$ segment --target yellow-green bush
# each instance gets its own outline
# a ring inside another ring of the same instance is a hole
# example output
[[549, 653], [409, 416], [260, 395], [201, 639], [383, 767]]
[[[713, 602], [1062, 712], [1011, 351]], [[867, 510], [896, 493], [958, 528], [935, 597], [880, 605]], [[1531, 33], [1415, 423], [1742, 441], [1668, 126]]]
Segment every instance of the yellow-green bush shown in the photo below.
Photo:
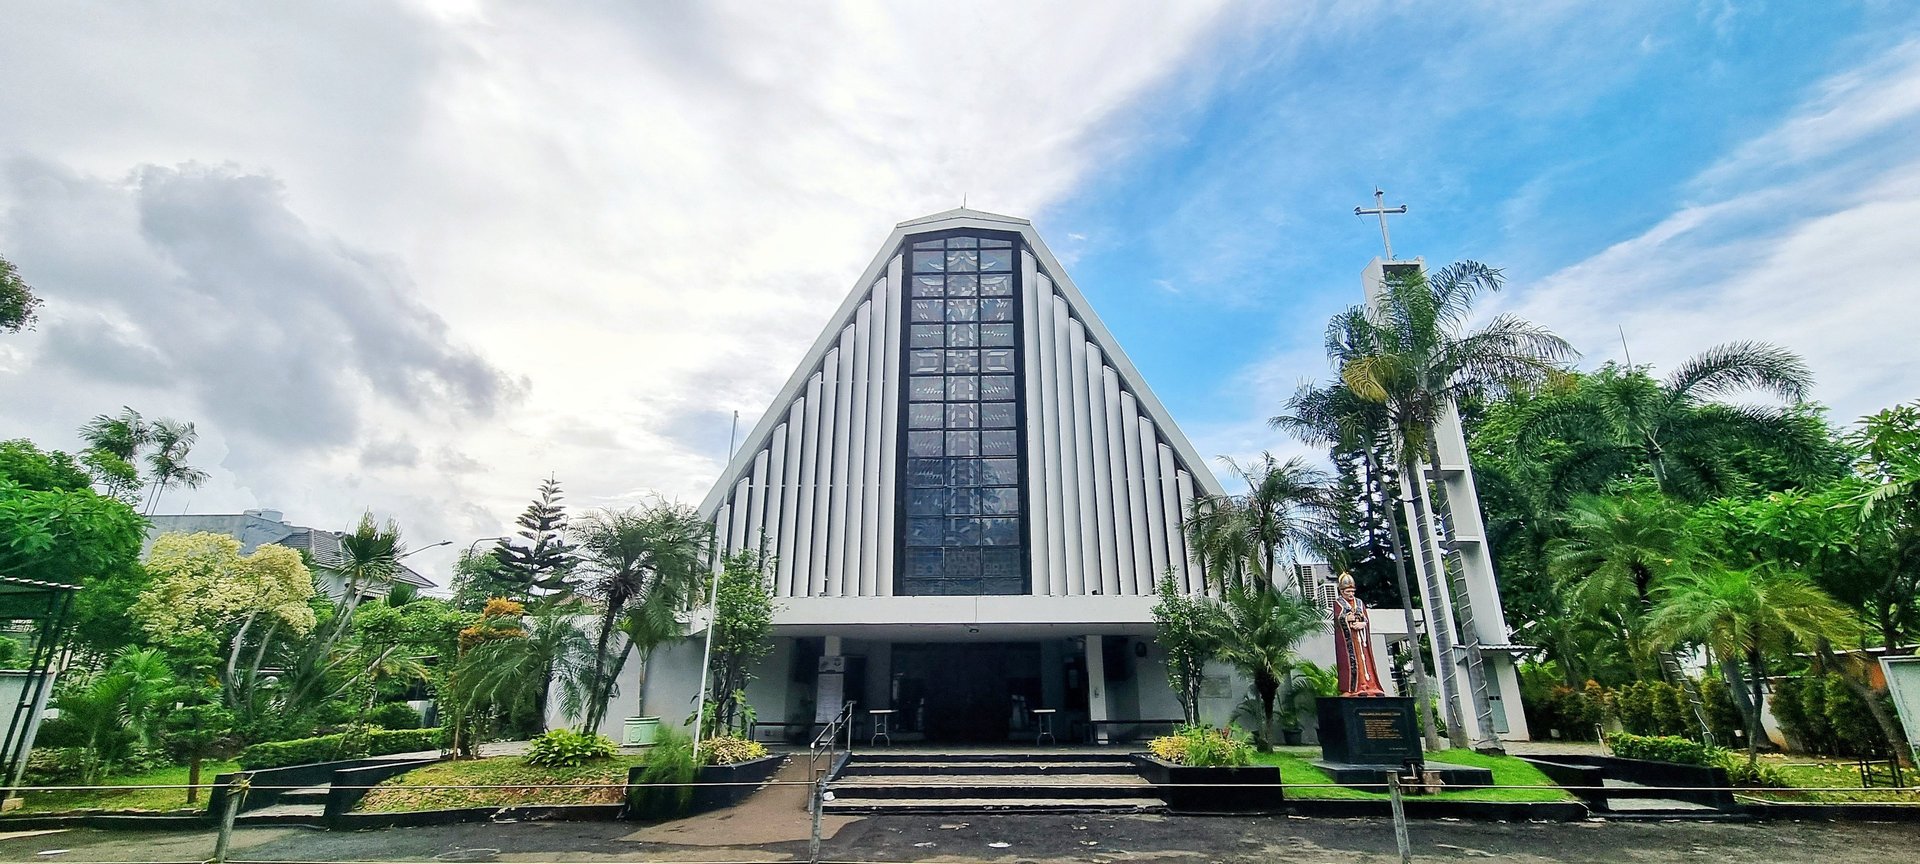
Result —
[[703, 741], [701, 745], [707, 764], [718, 765], [731, 765], [763, 758], [769, 755], [767, 748], [760, 743], [736, 736], [720, 736]]

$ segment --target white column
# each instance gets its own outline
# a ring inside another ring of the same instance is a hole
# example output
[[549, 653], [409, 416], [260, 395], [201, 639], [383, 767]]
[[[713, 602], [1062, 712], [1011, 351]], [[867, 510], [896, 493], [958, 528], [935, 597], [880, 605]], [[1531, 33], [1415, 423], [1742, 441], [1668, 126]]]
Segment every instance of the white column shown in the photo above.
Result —
[[1039, 374], [1029, 380], [1028, 386], [1040, 390], [1041, 408], [1037, 415], [1042, 422], [1041, 447], [1029, 455], [1041, 459], [1044, 471], [1037, 486], [1032, 488], [1039, 494], [1030, 497], [1036, 510], [1044, 508], [1049, 529], [1044, 539], [1048, 561], [1048, 594], [1059, 596], [1067, 595], [1066, 522], [1064, 516], [1062, 453], [1060, 444], [1063, 419], [1057, 381], [1056, 324], [1052, 283], [1044, 276], [1035, 276], [1037, 300], [1033, 307], [1037, 318], [1038, 339], [1028, 344], [1028, 353]]
[[886, 290], [885, 340], [882, 361], [882, 399], [879, 500], [879, 529], [876, 536], [878, 595], [891, 596], [894, 587], [897, 483], [898, 408], [903, 385], [899, 373], [902, 355], [901, 323], [906, 305], [902, 298], [902, 258], [896, 255], [889, 263]]
[[830, 517], [825, 529], [826, 544], [824, 568], [825, 583], [823, 587], [828, 596], [844, 597], [845, 529], [847, 518], [847, 490], [849, 467], [850, 414], [852, 398], [852, 359], [855, 354], [855, 327], [849, 326], [842, 331], [837, 357], [836, 394], [834, 399], [831, 471], [828, 478]]
[[785, 504], [784, 487], [788, 425], [784, 422], [777, 425], [770, 436], [768, 451], [770, 460], [765, 491], [767, 498], [764, 528], [765, 536], [759, 540], [759, 550], [768, 565], [770, 580], [769, 588], [778, 596], [780, 584], [777, 565], [782, 513]]
[[[1183, 513], [1191, 512], [1195, 498], [1194, 487], [1191, 475], [1185, 469], [1177, 473], [1176, 484], [1179, 495], [1180, 508]], [[1183, 550], [1186, 556], [1186, 570], [1191, 580], [1205, 587], [1207, 581], [1204, 572], [1193, 556], [1190, 544], [1183, 543]], [[1210, 594], [1217, 593], [1209, 589]]]
[[1070, 588], [1074, 594], [1089, 594], [1102, 586], [1099, 568], [1100, 546], [1097, 530], [1093, 460], [1093, 439], [1089, 404], [1090, 388], [1087, 373], [1087, 345], [1081, 321], [1070, 321], [1068, 326], [1071, 363], [1069, 369], [1070, 390], [1067, 395], [1072, 401], [1074, 422], [1073, 433], [1074, 446], [1075, 492], [1070, 501], [1079, 523], [1079, 543], [1080, 565], [1078, 571], [1070, 576]]
[[829, 528], [830, 523], [835, 409], [838, 399], [839, 351], [837, 347], [829, 350], [823, 361], [818, 424], [819, 437], [815, 440], [812, 541], [810, 548], [808, 596], [822, 596], [827, 590], [828, 549], [832, 544]]
[[1157, 576], [1151, 565], [1149, 533], [1138, 406], [1132, 393], [1123, 393], [1120, 397], [1129, 521], [1131, 528], [1134, 580], [1133, 593], [1145, 595], [1154, 593]]
[[726, 546], [728, 539], [728, 528], [731, 524], [731, 510], [728, 504], [723, 503], [718, 510], [715, 517], [713, 528], [713, 572], [718, 573], [722, 570], [722, 564], [727, 552]]
[[1026, 453], [1030, 544], [1028, 551], [1032, 595], [1053, 594], [1049, 556], [1047, 460], [1045, 404], [1040, 372], [1041, 360], [1037, 280], [1037, 265], [1032, 255], [1024, 250], [1021, 254], [1021, 298], [1019, 315], [1023, 337], [1017, 373], [1024, 397], [1026, 436], [1022, 444]]
[[1132, 526], [1125, 438], [1125, 430], [1133, 425], [1131, 414], [1123, 414], [1117, 373], [1110, 367], [1102, 369], [1106, 417], [1106, 446], [1111, 489], [1110, 494], [1118, 580], [1117, 595], [1138, 595], [1133, 551], [1134, 539]]
[[1104, 380], [1104, 355], [1098, 347], [1090, 343], [1087, 347], [1086, 370], [1091, 428], [1091, 454], [1093, 485], [1093, 514], [1098, 544], [1101, 593], [1107, 596], [1121, 595], [1118, 556], [1115, 540], [1113, 489]]
[[871, 578], [862, 575], [862, 533], [865, 523], [864, 509], [870, 496], [864, 494], [866, 454], [870, 396], [867, 377], [871, 367], [872, 311], [870, 302], [862, 305], [856, 315], [854, 352], [848, 356], [851, 367], [848, 450], [847, 454], [846, 511], [845, 527], [839, 533], [844, 556], [839, 571], [843, 577], [842, 590], [835, 596], [860, 596], [863, 582]]
[[750, 549], [758, 553], [764, 553], [764, 535], [766, 523], [768, 481], [770, 466], [770, 450], [762, 450], [755, 455], [751, 477], [751, 503], [746, 522], [746, 533], [743, 549]]
[[727, 549], [729, 554], [735, 553], [747, 548], [746, 532], [750, 505], [751, 485], [750, 478], [742, 477], [735, 486], [731, 498], [732, 519], [729, 531], [729, 539]]
[[893, 502], [880, 496], [880, 440], [883, 433], [883, 391], [890, 377], [885, 374], [887, 319], [898, 314], [888, 301], [886, 279], [875, 282], [872, 291], [872, 312], [868, 344], [865, 388], [868, 394], [860, 490], [861, 538], [859, 571], [861, 575], [859, 595], [877, 596], [879, 547], [888, 542], [879, 532], [879, 510]]
[[[1085, 636], [1085, 655], [1088, 678], [1088, 701], [1089, 719], [1093, 721], [1104, 721], [1109, 719], [1106, 678], [1104, 664], [1103, 637], [1098, 634]], [[1096, 726], [1096, 742], [1107, 743], [1107, 734], [1104, 727]]]
[[1169, 568], [1168, 532], [1174, 528], [1167, 518], [1161, 480], [1158, 436], [1152, 420], [1143, 416], [1138, 419], [1142, 475], [1148, 521], [1148, 545], [1150, 560], [1151, 587], [1157, 591], [1159, 581]]
[[1166, 536], [1169, 562], [1175, 573], [1176, 582], [1188, 594], [1194, 593], [1199, 589], [1198, 580], [1188, 566], [1186, 552], [1186, 540], [1184, 526], [1185, 517], [1178, 491], [1176, 462], [1170, 446], [1164, 442], [1158, 445], [1159, 457], [1159, 473], [1167, 531]]
[[782, 479], [777, 571], [780, 588], [779, 596], [794, 597], [794, 574], [802, 569], [795, 566], [795, 538], [803, 474], [801, 468], [801, 452], [806, 423], [803, 397], [795, 400], [789, 409], [786, 442], [786, 457]]

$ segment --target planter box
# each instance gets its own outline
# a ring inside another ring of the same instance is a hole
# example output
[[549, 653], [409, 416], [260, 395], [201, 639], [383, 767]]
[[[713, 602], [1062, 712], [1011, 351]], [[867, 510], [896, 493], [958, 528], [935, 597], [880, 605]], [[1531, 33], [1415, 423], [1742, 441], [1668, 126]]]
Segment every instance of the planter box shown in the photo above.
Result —
[[415, 769], [438, 763], [442, 759], [427, 759], [395, 762], [338, 770], [333, 773], [323, 818], [330, 823], [339, 819], [353, 810], [371, 789], [354, 787], [368, 787]]
[[651, 746], [656, 740], [661, 724], [661, 718], [657, 716], [637, 716], [626, 718], [623, 723], [623, 745], [628, 746]]
[[1731, 791], [1690, 791], [1704, 786], [1723, 790], [1731, 785], [1726, 772], [1721, 768], [1606, 756], [1576, 755], [1555, 755], [1550, 761], [1567, 765], [1585, 765], [1600, 768], [1606, 778], [1626, 781], [1648, 787], [1669, 787], [1640, 789], [1617, 787], [1607, 789], [1605, 795], [1611, 799], [1642, 798], [1660, 798], [1693, 802], [1723, 810], [1735, 810], [1739, 808]]
[[[777, 754], [742, 763], [701, 767], [693, 780], [697, 784], [719, 783], [742, 785], [695, 786], [689, 805], [685, 810], [677, 813], [659, 812], [643, 803], [638, 789], [629, 789], [626, 818], [646, 819], [684, 816], [734, 806], [758, 790], [778, 769], [787, 757]], [[627, 782], [631, 786], [638, 786], [645, 769], [643, 765], [630, 768]]]
[[237, 776], [250, 774], [250, 784], [256, 787], [279, 787], [250, 789], [241, 805], [241, 812], [272, 806], [286, 791], [330, 783], [336, 771], [374, 766], [415, 763], [421, 760], [390, 757], [370, 757], [366, 758], [236, 772], [217, 775], [208, 802], [207, 813], [217, 820], [224, 811], [228, 784]]
[[345, 814], [329, 823], [329, 828], [355, 830], [419, 827], [441, 825], [503, 821], [615, 821], [622, 818], [626, 804], [585, 804], [581, 805], [530, 805], [507, 807], [490, 806], [390, 813], [357, 813]]
[[1596, 765], [1580, 764], [1557, 756], [1552, 758], [1519, 757], [1523, 761], [1535, 767], [1557, 784], [1564, 787], [1576, 787], [1570, 791], [1594, 809], [1605, 810], [1607, 806], [1607, 791], [1603, 789], [1606, 770]]
[[1133, 754], [1132, 759], [1141, 776], [1154, 785], [1173, 811], [1200, 813], [1272, 811], [1278, 809], [1285, 803], [1279, 770], [1276, 766], [1200, 767], [1184, 766], [1162, 760], [1147, 754]]

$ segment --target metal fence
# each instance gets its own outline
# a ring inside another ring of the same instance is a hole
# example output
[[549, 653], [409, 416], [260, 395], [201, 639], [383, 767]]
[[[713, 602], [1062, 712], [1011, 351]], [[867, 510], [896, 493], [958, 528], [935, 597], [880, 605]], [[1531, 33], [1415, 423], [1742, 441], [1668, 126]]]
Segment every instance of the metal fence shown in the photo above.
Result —
[[[628, 799], [638, 790], [713, 787], [808, 787], [807, 812], [811, 825], [807, 860], [813, 864], [838, 860], [824, 857], [822, 850], [821, 817], [825, 803], [832, 800], [835, 759], [847, 750], [837, 741], [841, 737], [837, 728], [817, 739], [810, 751], [809, 779], [729, 782], [541, 784], [429, 784], [406, 787], [411, 790], [513, 790], [519, 792], [542, 789], [620, 789]], [[1275, 789], [1296, 791], [1341, 788], [1385, 793], [1401, 862], [1413, 860], [1414, 834], [1406, 812], [1406, 802], [1430, 790], [1418, 778], [1390, 775], [1382, 783], [1180, 783], [1181, 788]], [[249, 792], [291, 791], [310, 787], [254, 784], [242, 773], [224, 787], [225, 794], [208, 857], [170, 861], [147, 860], [141, 864], [256, 864], [250, 859], [234, 855], [233, 836]], [[1546, 784], [1476, 784], [1445, 787], [1454, 794], [1500, 790], [1550, 790], [1575, 794], [1621, 792], [1619, 787]], [[193, 788], [185, 784], [159, 785], [14, 786], [15, 793], [211, 789], [208, 783]], [[1754, 787], [1714, 786], [1641, 786], [1636, 792], [1693, 793], [1727, 793], [1744, 802], [1763, 803]], [[1900, 786], [1864, 790], [1916, 797], [1882, 801], [1823, 802], [1824, 806], [1876, 806], [1901, 803], [1920, 811], [1920, 786]], [[1861, 793], [1863, 789], [1855, 785], [1772, 791], [1800, 793]], [[1086, 789], [1083, 783], [1022, 782], [1024, 788]], [[696, 861], [674, 856], [674, 864], [734, 864], [730, 859], [718, 858]], [[356, 790], [391, 788], [372, 784], [332, 787]], [[895, 864], [876, 860], [842, 860], [840, 864]], [[328, 859], [325, 864], [360, 864], [351, 860]], [[412, 864], [408, 862], [380, 858], [377, 864]], [[633, 858], [630, 864], [649, 864], [656, 859]], [[1459, 804], [1496, 803], [1454, 798]], [[281, 857], [273, 864], [299, 864]]]

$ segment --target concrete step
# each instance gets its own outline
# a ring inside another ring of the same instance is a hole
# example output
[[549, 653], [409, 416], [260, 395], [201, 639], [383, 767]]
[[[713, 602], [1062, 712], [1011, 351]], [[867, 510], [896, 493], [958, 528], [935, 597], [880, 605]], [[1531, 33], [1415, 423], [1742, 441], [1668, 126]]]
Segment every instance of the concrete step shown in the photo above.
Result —
[[1114, 777], [1091, 775], [1068, 775], [1057, 777], [1016, 777], [1005, 775], [906, 775], [897, 777], [855, 778], [835, 782], [829, 787], [837, 797], [904, 799], [962, 798], [977, 799], [1024, 799], [1069, 797], [1080, 799], [1132, 799], [1155, 797], [1157, 788], [1138, 777]]
[[321, 785], [291, 790], [281, 794], [277, 800], [277, 805], [296, 805], [313, 804], [324, 805], [330, 793], [330, 785]]
[[959, 771], [974, 775], [1020, 775], [1035, 776], [1058, 775], [1137, 775], [1137, 770], [1131, 762], [1122, 760], [1108, 761], [1061, 761], [1041, 762], [1015, 761], [892, 761], [870, 762], [863, 756], [856, 756], [847, 766], [841, 776], [883, 776], [949, 774]]
[[845, 814], [930, 814], [999, 813], [1045, 814], [1062, 813], [1149, 813], [1164, 812], [1167, 808], [1165, 801], [1155, 798], [1106, 799], [1065, 797], [1012, 799], [1003, 798], [883, 799], [836, 796], [836, 800], [825, 803], [822, 812]]
[[271, 806], [243, 812], [236, 817], [236, 824], [259, 825], [318, 824], [324, 815], [324, 804], [299, 804], [277, 803]]
[[853, 757], [856, 761], [868, 763], [981, 762], [1015, 763], [1124, 762], [1128, 760], [1128, 752], [1110, 749], [1098, 750], [1039, 749], [998, 751], [992, 750], [970, 751], [944, 751], [914, 748], [910, 749], [858, 749]]

